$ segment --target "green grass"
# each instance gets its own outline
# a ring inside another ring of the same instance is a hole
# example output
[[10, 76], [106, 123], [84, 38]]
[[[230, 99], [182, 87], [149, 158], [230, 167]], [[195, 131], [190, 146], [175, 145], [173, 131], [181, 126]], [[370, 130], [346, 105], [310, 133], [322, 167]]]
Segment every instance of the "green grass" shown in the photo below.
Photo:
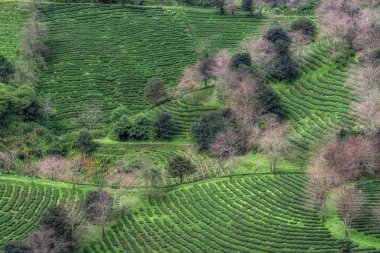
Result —
[[17, 2], [4, 2], [0, 1], [0, 41], [1, 39], [0, 48], [0, 55], [5, 56], [8, 60], [13, 61], [18, 58], [17, 53], [18, 49], [21, 30], [27, 18], [27, 14], [19, 9], [19, 6]]
[[[339, 246], [328, 230], [321, 221], [316, 211], [305, 206], [303, 198], [306, 179], [302, 174], [291, 174], [287, 175], [270, 175], [235, 177], [232, 181], [225, 179], [216, 179], [169, 188], [164, 195], [140, 206], [110, 227], [101, 240], [83, 249], [84, 253], [97, 252], [295, 252], [340, 252]], [[378, 252], [369, 249], [364, 252]]]
[[51, 93], [57, 110], [56, 124], [65, 130], [78, 128], [75, 120], [87, 104], [94, 100], [99, 100], [106, 116], [112, 109], [120, 105], [125, 105], [134, 112], [141, 111], [150, 107], [142, 98], [144, 86], [150, 78], [158, 76], [164, 80], [168, 88], [173, 88], [184, 67], [195, 62], [197, 49], [205, 41], [212, 37], [212, 49], [217, 50], [223, 47], [233, 48], [243, 39], [257, 32], [266, 23], [265, 19], [253, 18], [243, 15], [234, 15], [222, 16], [210, 11], [199, 11], [195, 9], [150, 7], [123, 7], [119, 5], [63, 4], [52, 4], [46, 6], [44, 13], [44, 19], [48, 24], [50, 31], [48, 43], [50, 53], [47, 58], [47, 70], [41, 72], [41, 84], [38, 91], [43, 94]]
[[16, 176], [0, 175], [0, 244], [9, 240], [17, 240], [24, 239], [28, 234], [38, 223], [43, 212], [50, 206], [59, 204], [67, 206], [71, 200], [80, 205], [83, 201], [86, 191], [90, 188], [86, 186], [78, 186], [74, 192], [71, 185], [63, 183], [38, 179], [32, 180], [29, 178]]

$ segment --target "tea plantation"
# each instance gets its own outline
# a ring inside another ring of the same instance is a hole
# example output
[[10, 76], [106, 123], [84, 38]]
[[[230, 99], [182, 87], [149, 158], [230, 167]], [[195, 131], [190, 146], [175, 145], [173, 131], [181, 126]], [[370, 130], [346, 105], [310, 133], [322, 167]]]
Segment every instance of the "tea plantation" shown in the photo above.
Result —
[[[305, 207], [304, 200], [304, 191], [306, 179], [302, 174], [270, 175], [238, 177], [230, 181], [226, 179], [212, 180], [207, 182], [195, 183], [170, 189], [164, 196], [142, 206], [113, 225], [103, 237], [102, 241], [84, 249], [83, 252], [206, 252], [341, 252], [339, 243], [331, 235], [314, 209]], [[355, 252], [380, 252], [375, 249], [356, 249]]]
[[343, 65], [335, 64], [331, 58], [334, 50], [331, 44], [327, 41], [320, 41], [310, 45], [309, 47], [298, 53], [297, 61], [301, 67], [303, 74], [297, 80], [287, 83], [274, 84], [274, 87], [279, 93], [290, 118], [293, 122], [292, 127], [293, 131], [290, 140], [296, 147], [299, 151], [297, 155], [300, 161], [304, 161], [308, 156], [310, 151], [325, 137], [330, 134], [336, 134], [340, 129], [355, 126], [357, 119], [352, 115], [351, 106], [354, 101], [351, 88], [345, 84], [349, 75], [354, 69], [354, 63]]
[[100, 101], [105, 114], [121, 105], [126, 105], [131, 111], [141, 111], [149, 106], [143, 99], [143, 87], [150, 78], [159, 77], [163, 79], [168, 87], [174, 87], [184, 67], [195, 62], [197, 49], [209, 41], [214, 51], [226, 47], [233, 48], [243, 39], [258, 32], [266, 20], [262, 18], [254, 18], [241, 15], [222, 17], [210, 11], [195, 11], [182, 9], [158, 8], [149, 7], [133, 8], [117, 6], [91, 5], [86, 4], [77, 5], [50, 4], [44, 11], [44, 16], [50, 31], [48, 43], [50, 53], [47, 58], [47, 70], [41, 72], [41, 79], [42, 83], [39, 89], [41, 93], [52, 95], [63, 129], [72, 129], [76, 127], [75, 120], [86, 105], [96, 100]]
[[0, 245], [6, 241], [24, 239], [33, 228], [38, 224], [42, 214], [51, 206], [60, 205], [66, 206], [71, 208], [73, 204], [77, 205], [81, 205], [85, 197], [86, 191], [82, 190], [72, 190], [71, 185], [59, 183], [56, 183], [57, 186], [50, 182], [47, 183], [43, 180], [37, 180], [34, 182], [29, 179], [22, 178], [21, 180], [17, 178], [6, 176], [0, 176]]

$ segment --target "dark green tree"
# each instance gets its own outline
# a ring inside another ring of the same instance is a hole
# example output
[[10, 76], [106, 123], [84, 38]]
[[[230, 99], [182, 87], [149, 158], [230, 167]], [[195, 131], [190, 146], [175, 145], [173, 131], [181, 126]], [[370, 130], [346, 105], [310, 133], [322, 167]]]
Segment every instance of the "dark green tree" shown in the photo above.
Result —
[[273, 76], [281, 80], [288, 80], [296, 77], [299, 73], [297, 67], [292, 59], [290, 51], [291, 39], [290, 37], [284, 29], [280, 27], [272, 27], [265, 33], [264, 38], [274, 44], [276, 49], [277, 59], [276, 65], [274, 67], [274, 71]]
[[231, 68], [236, 70], [239, 69], [247, 67], [250, 67], [252, 63], [251, 62], [251, 58], [249, 54], [250, 53], [242, 52], [238, 52], [232, 56], [231, 63]]
[[242, 3], [242, 9], [245, 11], [250, 13], [250, 15], [253, 15], [254, 1], [255, 0], [243, 0]]
[[213, 6], [214, 6], [218, 9], [219, 9], [221, 14], [224, 14], [225, 12], [225, 0], [212, 0], [212, 2]]
[[169, 112], [163, 112], [156, 116], [157, 117], [154, 123], [154, 128], [156, 133], [156, 137], [159, 139], [169, 139], [174, 135], [175, 131], [175, 125], [172, 116]]
[[62, 238], [68, 241], [74, 240], [73, 239], [73, 232], [71, 229], [71, 227], [68, 214], [66, 210], [63, 206], [50, 206], [47, 211], [42, 215], [41, 222], [42, 225], [47, 228], [52, 229], [57, 237]]
[[304, 34], [310, 36], [314, 36], [316, 32], [316, 26], [314, 23], [314, 22], [307, 18], [302, 17], [293, 21], [291, 25], [291, 30], [294, 31], [300, 31]]
[[89, 132], [86, 130], [81, 130], [77, 135], [75, 141], [75, 147], [85, 154], [89, 154], [94, 151], [97, 147], [97, 143], [93, 141], [93, 135]]
[[194, 138], [197, 145], [202, 149], [207, 149], [209, 145], [212, 141], [217, 133], [224, 128], [226, 122], [233, 120], [233, 116], [231, 110], [221, 110], [223, 111], [214, 112], [200, 117], [198, 121], [193, 125], [191, 129], [191, 133]]
[[168, 172], [171, 177], [178, 177], [180, 181], [181, 184], [183, 181], [184, 176], [186, 176], [192, 174], [196, 172], [196, 168], [195, 167], [191, 162], [191, 161], [181, 156], [176, 156], [174, 157], [169, 159], [168, 166]]
[[277, 115], [281, 118], [285, 118], [286, 116], [286, 112], [284, 109], [279, 96], [269, 85], [263, 84], [259, 86], [258, 93], [258, 98], [259, 102], [263, 105], [265, 111], [263, 112], [268, 113], [273, 113]]

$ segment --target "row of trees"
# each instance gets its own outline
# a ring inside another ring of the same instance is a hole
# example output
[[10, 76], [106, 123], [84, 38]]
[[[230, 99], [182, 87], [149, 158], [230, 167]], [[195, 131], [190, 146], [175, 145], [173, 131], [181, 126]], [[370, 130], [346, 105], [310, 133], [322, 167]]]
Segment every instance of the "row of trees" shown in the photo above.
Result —
[[[338, 188], [335, 201], [336, 209], [343, 223], [347, 241], [349, 236], [350, 227], [353, 221], [361, 216], [363, 209], [363, 204], [365, 200], [353, 182], [360, 183], [362, 176], [375, 177], [380, 175], [379, 167], [380, 163], [379, 156], [379, 110], [380, 106], [379, 93], [380, 83], [379, 66], [380, 60], [378, 52], [380, 48], [380, 35], [378, 13], [378, 9], [373, 1], [362, 1], [346, 0], [332, 1], [322, 0], [316, 12], [319, 20], [320, 36], [329, 38], [336, 45], [334, 57], [338, 60], [350, 58], [353, 54], [358, 54], [360, 59], [357, 71], [347, 81], [347, 85], [352, 86], [355, 94], [361, 100], [353, 105], [355, 112], [361, 119], [359, 123], [359, 129], [354, 132], [347, 130], [342, 130], [335, 141], [329, 141], [319, 148], [307, 167], [310, 180], [309, 200], [313, 206], [319, 208], [323, 221], [325, 217], [327, 201], [335, 188]], [[373, 222], [380, 222], [380, 217], [375, 214], [378, 210], [377, 206], [373, 204]]]
[[175, 133], [175, 124], [170, 113], [168, 112], [163, 112], [156, 115], [156, 117], [153, 121], [148, 117], [143, 114], [131, 115], [124, 115], [114, 124], [113, 129], [113, 133], [116, 139], [121, 141], [132, 140], [143, 140], [162, 139], [166, 140], [171, 138]]
[[311, 205], [319, 209], [323, 220], [325, 219], [326, 205], [330, 191], [338, 187], [342, 186], [337, 198], [337, 209], [343, 221], [346, 237], [349, 233], [349, 227], [352, 221], [360, 215], [360, 210], [363, 200], [361, 196], [354, 186], [347, 187], [346, 184], [353, 182], [359, 183], [362, 176], [373, 176], [380, 175], [379, 167], [378, 142], [366, 138], [362, 136], [348, 136], [336, 141], [331, 141], [322, 145], [315, 153], [311, 160], [307, 170], [310, 180], [309, 200]]
[[190, 5], [213, 6], [219, 10], [222, 15], [228, 12], [234, 14], [235, 11], [241, 9], [251, 14], [256, 13], [260, 14], [262, 9], [276, 8], [287, 9], [296, 9], [301, 11], [306, 10], [311, 10], [317, 4], [317, 0], [244, 0], [241, 2], [233, 0], [181, 0], [181, 2]]
[[[299, 73], [297, 66], [293, 62], [290, 51], [291, 38], [285, 30], [280, 27], [276, 26], [265, 31], [261, 39], [253, 39], [247, 44], [245, 52], [238, 52], [232, 55], [226, 50], [222, 50], [214, 57], [209, 56], [184, 70], [182, 77], [177, 88], [178, 92], [193, 91], [198, 88], [200, 82], [208, 83], [204, 80], [213, 78], [218, 97], [225, 103], [227, 109], [202, 116], [197, 123], [193, 125], [191, 132], [198, 147], [218, 158], [221, 168], [230, 158], [244, 153], [253, 148], [261, 148], [268, 155], [271, 170], [275, 172], [279, 161], [289, 146], [286, 140], [287, 127], [281, 123], [286, 114], [282, 107], [279, 97], [268, 84], [269, 79], [277, 78], [283, 80], [289, 80], [295, 78]], [[315, 27], [309, 20], [297, 20], [292, 29], [314, 35]], [[207, 72], [201, 71], [207, 68]], [[208, 67], [199, 68], [204, 65]]]

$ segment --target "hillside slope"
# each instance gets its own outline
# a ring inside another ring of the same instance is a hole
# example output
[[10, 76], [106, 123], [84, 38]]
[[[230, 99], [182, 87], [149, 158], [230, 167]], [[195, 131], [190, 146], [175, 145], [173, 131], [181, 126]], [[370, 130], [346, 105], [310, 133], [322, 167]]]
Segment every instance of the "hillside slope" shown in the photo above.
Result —
[[[276, 175], [248, 176], [236, 178], [231, 181], [224, 179], [206, 181], [174, 188], [161, 197], [139, 208], [134, 212], [120, 220], [103, 236], [103, 240], [83, 250], [87, 253], [94, 252], [303, 252], [340, 252], [340, 246], [324, 226], [315, 210], [305, 207], [303, 198], [306, 179], [302, 174], [291, 174], [287, 175]], [[380, 252], [374, 249], [355, 249], [361, 252]]]
[[78, 4], [49, 4], [44, 11], [44, 16], [50, 30], [48, 45], [50, 49], [50, 53], [47, 58], [47, 70], [42, 71], [40, 90], [42, 94], [51, 94], [59, 116], [56, 120], [61, 122], [62, 129], [72, 129], [77, 127], [75, 119], [85, 107], [93, 101], [100, 101], [105, 114], [120, 105], [126, 105], [131, 111], [141, 111], [149, 106], [143, 99], [143, 87], [150, 78], [159, 77], [163, 79], [168, 87], [173, 87], [184, 67], [195, 62], [197, 48], [210, 38], [213, 50], [217, 50], [223, 47], [232, 47], [248, 36], [256, 33], [266, 20], [239, 15], [222, 17], [212, 12], [199, 12], [178, 8], [141, 7], [136, 8], [117, 6]]

